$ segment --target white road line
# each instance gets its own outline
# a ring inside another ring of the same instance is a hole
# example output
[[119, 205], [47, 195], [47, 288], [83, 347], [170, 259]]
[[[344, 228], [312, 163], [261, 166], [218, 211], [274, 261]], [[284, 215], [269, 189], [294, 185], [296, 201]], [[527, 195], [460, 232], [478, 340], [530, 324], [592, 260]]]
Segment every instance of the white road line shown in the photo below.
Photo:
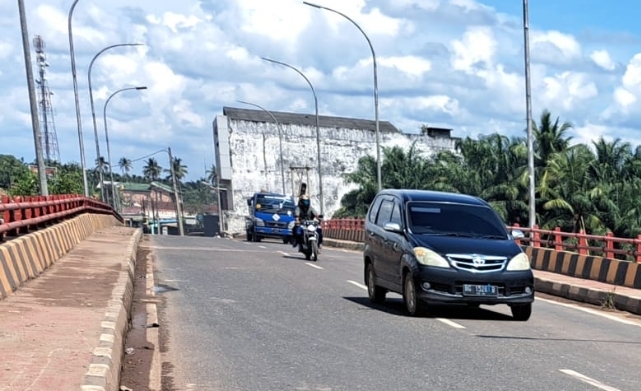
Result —
[[609, 391], [622, 391], [616, 388], [608, 386], [594, 379], [590, 378], [575, 371], [568, 369], [559, 369], [559, 371], [577, 379], [593, 386], [602, 390]]
[[600, 316], [607, 319], [621, 323], [634, 326], [641, 327], [641, 323], [629, 320], [600, 311], [572, 304], [565, 303], [547, 299], [537, 297], [535, 301], [542, 301], [547, 303], [561, 306], [581, 311], [594, 315]]
[[281, 251], [279, 251], [277, 252], [285, 256], [289, 256], [291, 254]]
[[307, 262], [306, 261], [306, 265], [307, 265], [314, 268], [319, 269], [321, 269], [322, 271], [323, 268], [314, 264]]
[[459, 324], [448, 319], [442, 318], [437, 318], [435, 319], [454, 328], [459, 329], [465, 329], [465, 327]]
[[367, 286], [364, 285], [355, 281], [351, 280], [348, 280], [346, 281], [356, 286], [365, 290], [367, 290]]
[[261, 248], [266, 249], [267, 247], [260, 245], [257, 247]]

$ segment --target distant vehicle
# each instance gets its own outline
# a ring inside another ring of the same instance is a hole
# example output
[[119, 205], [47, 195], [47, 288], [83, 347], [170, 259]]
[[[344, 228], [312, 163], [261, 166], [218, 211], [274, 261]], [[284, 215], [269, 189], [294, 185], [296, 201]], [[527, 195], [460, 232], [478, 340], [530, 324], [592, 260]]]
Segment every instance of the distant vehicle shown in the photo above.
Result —
[[248, 241], [260, 242], [264, 238], [277, 238], [282, 239], [283, 243], [289, 243], [292, 238], [292, 230], [294, 226], [294, 212], [296, 207], [293, 197], [276, 193], [258, 192], [246, 200], [249, 208], [249, 216], [246, 217], [246, 236]]
[[376, 303], [384, 302], [387, 291], [402, 294], [406, 309], [413, 316], [423, 312], [429, 303], [464, 303], [470, 306], [506, 304], [510, 307], [514, 320], [526, 321], [530, 318], [534, 299], [534, 280], [529, 258], [513, 240], [524, 236], [521, 231], [515, 230], [509, 233], [501, 219], [488, 203], [479, 198], [462, 194], [416, 190], [383, 190], [377, 194], [370, 206], [365, 221], [364, 277], [370, 299]]

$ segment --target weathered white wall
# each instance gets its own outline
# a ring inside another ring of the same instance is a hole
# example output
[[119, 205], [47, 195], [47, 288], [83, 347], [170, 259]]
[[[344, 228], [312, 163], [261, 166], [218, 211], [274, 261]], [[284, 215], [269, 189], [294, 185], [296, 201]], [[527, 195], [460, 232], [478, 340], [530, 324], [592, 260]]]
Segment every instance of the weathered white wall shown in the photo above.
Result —
[[[244, 232], [244, 218], [247, 214], [246, 198], [262, 189], [275, 192], [282, 192], [278, 129], [275, 124], [227, 119], [231, 133], [229, 138], [232, 169], [233, 212], [226, 213], [228, 232], [237, 233]], [[320, 128], [321, 154], [321, 165], [324, 199], [324, 213], [327, 219], [340, 207], [340, 201], [344, 194], [356, 187], [343, 181], [342, 174], [355, 171], [359, 158], [366, 155], [376, 156], [376, 139], [375, 132], [367, 130], [332, 128]], [[320, 212], [317, 163], [316, 127], [282, 124], [282, 142], [285, 174], [285, 192], [292, 195], [292, 178], [290, 166], [311, 166], [308, 182], [304, 173], [294, 173], [295, 189], [296, 195], [301, 179], [307, 182], [313, 206]], [[381, 146], [397, 146], [408, 149], [413, 141], [418, 139], [417, 147], [426, 156], [445, 149], [453, 150], [455, 140], [447, 138], [433, 138], [428, 136], [381, 132]]]

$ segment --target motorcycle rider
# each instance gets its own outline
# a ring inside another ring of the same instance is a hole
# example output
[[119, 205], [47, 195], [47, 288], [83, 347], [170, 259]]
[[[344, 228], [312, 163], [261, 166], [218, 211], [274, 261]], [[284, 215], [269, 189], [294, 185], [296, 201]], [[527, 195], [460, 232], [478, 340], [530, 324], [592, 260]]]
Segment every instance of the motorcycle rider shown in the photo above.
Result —
[[[311, 205], [311, 204], [308, 194], [301, 194], [299, 198], [298, 204], [295, 210], [295, 223], [292, 232], [293, 239], [292, 242], [292, 246], [296, 247], [302, 244], [303, 236], [299, 229], [301, 220], [308, 220], [317, 219], [320, 221], [322, 218]], [[319, 225], [317, 230], [318, 236], [318, 245], [319, 251], [323, 241], [323, 235], [321, 227]]]

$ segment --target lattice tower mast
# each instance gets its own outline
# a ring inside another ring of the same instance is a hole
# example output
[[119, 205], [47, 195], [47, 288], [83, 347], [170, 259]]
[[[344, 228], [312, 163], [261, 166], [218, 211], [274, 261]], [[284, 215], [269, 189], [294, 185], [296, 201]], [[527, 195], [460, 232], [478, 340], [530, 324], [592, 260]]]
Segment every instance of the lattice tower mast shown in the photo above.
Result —
[[50, 91], [46, 75], [46, 68], [50, 66], [46, 60], [46, 55], [44, 51], [45, 47], [45, 43], [41, 36], [36, 35], [33, 42], [35, 50], [37, 55], [36, 59], [39, 70], [39, 77], [36, 81], [39, 87], [38, 91], [39, 99], [39, 106], [42, 118], [41, 125], [43, 148], [45, 152], [45, 159], [49, 162], [55, 161], [60, 162], [60, 157], [56, 130], [53, 110], [51, 102], [51, 96], [54, 93]]

